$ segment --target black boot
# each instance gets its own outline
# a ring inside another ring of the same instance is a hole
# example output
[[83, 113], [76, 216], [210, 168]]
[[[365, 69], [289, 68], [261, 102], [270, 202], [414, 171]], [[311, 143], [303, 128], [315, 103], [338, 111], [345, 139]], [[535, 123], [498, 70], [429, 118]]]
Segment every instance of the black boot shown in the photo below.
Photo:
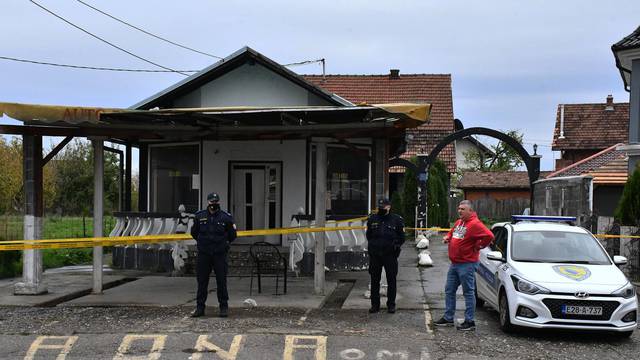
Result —
[[194, 318], [200, 317], [204, 316], [205, 312], [203, 307], [197, 307], [195, 311], [192, 312], [191, 317]]
[[388, 313], [392, 314], [396, 313], [396, 305], [388, 305], [387, 310]]
[[219, 317], [224, 318], [228, 317], [228, 306], [224, 305], [222, 306], [220, 306], [219, 315]]

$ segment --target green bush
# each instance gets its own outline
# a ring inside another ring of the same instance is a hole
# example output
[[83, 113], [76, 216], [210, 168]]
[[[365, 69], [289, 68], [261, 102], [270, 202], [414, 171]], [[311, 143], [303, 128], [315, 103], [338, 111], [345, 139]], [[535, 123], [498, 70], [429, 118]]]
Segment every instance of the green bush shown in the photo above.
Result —
[[640, 166], [638, 166], [630, 177], [625, 185], [622, 196], [614, 215], [615, 219], [623, 225], [632, 226], [640, 226]]
[[[415, 227], [415, 220], [417, 201], [417, 193], [418, 183], [416, 178], [417, 174], [411, 168], [406, 168], [404, 176], [404, 188], [401, 196], [402, 204], [402, 213], [407, 227]], [[415, 157], [410, 160], [415, 164], [417, 162]]]
[[45, 269], [66, 266], [87, 264], [92, 262], [92, 258], [93, 248], [81, 248], [79, 249], [51, 249], [43, 250], [43, 266]]
[[21, 251], [0, 251], [0, 278], [14, 277], [21, 274], [22, 266]]
[[402, 203], [402, 197], [400, 193], [396, 191], [392, 194], [391, 199], [391, 205], [392, 211], [398, 215], [402, 216], [404, 218]]
[[449, 223], [448, 216], [448, 176], [446, 167], [442, 161], [438, 160], [429, 168], [429, 174], [427, 198], [428, 208], [427, 218], [428, 222], [428, 226], [447, 227]]

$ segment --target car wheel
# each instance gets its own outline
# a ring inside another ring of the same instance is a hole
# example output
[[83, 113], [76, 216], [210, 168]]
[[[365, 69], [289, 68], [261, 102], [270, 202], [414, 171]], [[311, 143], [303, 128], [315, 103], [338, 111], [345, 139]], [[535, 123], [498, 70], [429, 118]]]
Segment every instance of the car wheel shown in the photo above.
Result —
[[475, 296], [476, 306], [477, 308], [481, 308], [484, 306], [485, 302], [485, 300], [481, 299], [478, 295], [477, 286], [476, 284], [475, 292]]
[[508, 302], [508, 299], [505, 292], [503, 290], [500, 294], [499, 303], [499, 319], [500, 327], [504, 332], [509, 333], [514, 331], [514, 327], [510, 320], [510, 314]]

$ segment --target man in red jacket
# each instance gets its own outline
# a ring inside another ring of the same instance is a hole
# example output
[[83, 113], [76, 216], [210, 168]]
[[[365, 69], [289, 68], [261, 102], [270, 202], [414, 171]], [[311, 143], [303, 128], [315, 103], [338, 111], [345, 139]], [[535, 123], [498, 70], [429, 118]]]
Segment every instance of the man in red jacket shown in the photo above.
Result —
[[474, 315], [475, 311], [475, 273], [478, 266], [479, 250], [489, 245], [494, 239], [492, 232], [480, 221], [473, 210], [471, 202], [467, 200], [462, 200], [457, 209], [459, 217], [454, 226], [444, 238], [443, 242], [448, 244], [448, 252], [451, 263], [447, 276], [447, 281], [445, 289], [445, 315], [433, 323], [437, 326], [452, 326], [454, 322], [454, 316], [456, 308], [456, 294], [458, 287], [462, 284], [466, 307], [464, 322], [458, 326], [458, 330], [466, 331], [475, 329]]

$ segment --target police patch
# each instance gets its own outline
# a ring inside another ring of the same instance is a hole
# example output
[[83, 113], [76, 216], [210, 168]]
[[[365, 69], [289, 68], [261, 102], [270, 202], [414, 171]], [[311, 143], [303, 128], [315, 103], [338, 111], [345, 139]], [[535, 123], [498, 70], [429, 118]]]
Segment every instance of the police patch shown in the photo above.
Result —
[[552, 267], [558, 274], [573, 280], [577, 281], [581, 281], [586, 279], [590, 277], [591, 273], [589, 269], [585, 267], [573, 265], [557, 265]]

